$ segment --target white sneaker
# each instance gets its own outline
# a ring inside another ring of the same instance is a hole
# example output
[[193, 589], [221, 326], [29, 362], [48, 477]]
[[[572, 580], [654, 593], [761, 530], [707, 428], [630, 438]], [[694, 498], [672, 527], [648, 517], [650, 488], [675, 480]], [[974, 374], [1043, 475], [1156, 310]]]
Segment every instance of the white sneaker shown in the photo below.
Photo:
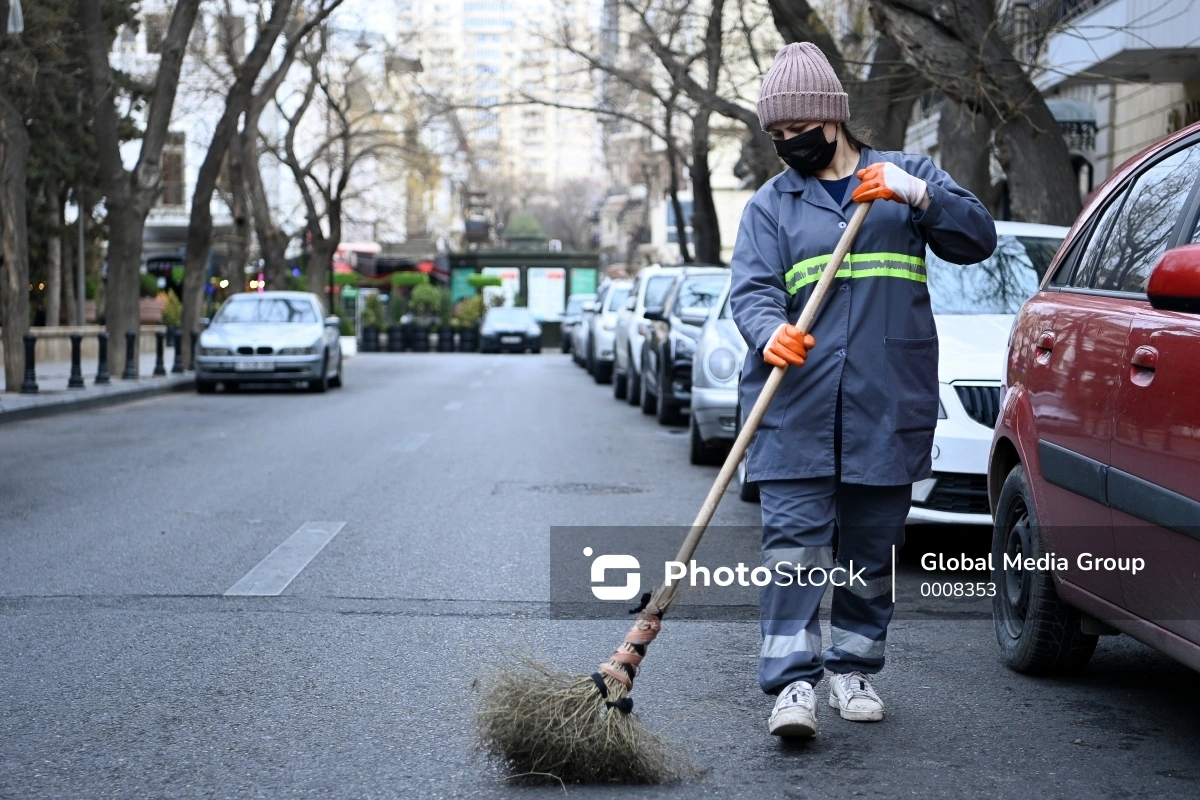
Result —
[[832, 708], [838, 709], [842, 718], [851, 721], [868, 722], [881, 721], [884, 717], [884, 709], [881, 699], [873, 688], [869, 678], [858, 671], [846, 674], [833, 674], [830, 678], [830, 687], [829, 704]]
[[817, 732], [816, 704], [813, 688], [807, 681], [796, 681], [787, 686], [779, 695], [769, 719], [769, 730], [772, 735], [784, 737], [814, 737]]

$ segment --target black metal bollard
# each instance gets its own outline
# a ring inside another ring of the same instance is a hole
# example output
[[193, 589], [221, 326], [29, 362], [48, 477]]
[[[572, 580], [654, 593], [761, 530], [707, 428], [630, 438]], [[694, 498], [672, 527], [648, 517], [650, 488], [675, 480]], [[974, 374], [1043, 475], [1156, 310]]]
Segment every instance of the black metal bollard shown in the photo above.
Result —
[[180, 374], [184, 373], [184, 369], [182, 355], [182, 336], [176, 328], [173, 335], [173, 348], [174, 352], [173, 365], [171, 370], [172, 374]]
[[190, 335], [189, 350], [189, 364], [191, 369], [195, 370], [195, 354], [197, 343], [200, 333], [199, 331], [192, 331]]
[[24, 359], [25, 363], [24, 376], [20, 389], [20, 393], [38, 393], [39, 389], [36, 379], [35, 360], [35, 348], [37, 336], [30, 332], [23, 335], [24, 345]]
[[127, 331], [125, 335], [126, 337], [126, 361], [124, 371], [122, 375], [122, 380], [136, 380], [138, 376], [138, 369], [136, 348], [138, 334], [134, 331]]
[[82, 375], [81, 366], [81, 343], [84, 335], [77, 333], [73, 333], [69, 335], [71, 343], [71, 370], [68, 385], [68, 389], [76, 389], [85, 388], [85, 383]]
[[110, 383], [110, 375], [108, 369], [108, 350], [109, 334], [101, 331], [98, 335], [98, 363], [97, 372], [94, 381], [94, 385], [105, 385]]
[[161, 331], [156, 331], [156, 361], [153, 373], [154, 376], [164, 376], [167, 374], [164, 361], [164, 353], [165, 333]]

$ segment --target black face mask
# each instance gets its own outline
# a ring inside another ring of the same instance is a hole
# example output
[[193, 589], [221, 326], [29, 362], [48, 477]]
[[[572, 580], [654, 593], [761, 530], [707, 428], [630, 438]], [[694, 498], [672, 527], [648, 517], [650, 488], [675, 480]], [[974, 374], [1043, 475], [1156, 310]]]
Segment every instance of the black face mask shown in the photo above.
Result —
[[824, 126], [818, 126], [790, 139], [774, 141], [776, 152], [785, 163], [801, 175], [810, 175], [827, 167], [833, 159], [837, 146], [837, 140], [830, 142], [825, 139]]

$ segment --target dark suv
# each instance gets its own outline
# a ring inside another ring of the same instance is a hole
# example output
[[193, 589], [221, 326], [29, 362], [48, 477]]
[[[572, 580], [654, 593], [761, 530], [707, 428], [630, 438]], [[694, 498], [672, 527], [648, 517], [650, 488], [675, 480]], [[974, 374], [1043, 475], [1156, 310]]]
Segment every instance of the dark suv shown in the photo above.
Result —
[[726, 267], [687, 267], [675, 280], [667, 294], [662, 307], [647, 307], [643, 315], [650, 325], [642, 350], [641, 379], [641, 408], [645, 414], [657, 414], [658, 421], [663, 425], [682, 424], [682, 411], [690, 405], [692, 360], [701, 328], [708, 316], [709, 309], [720, 300], [730, 281], [730, 272]]

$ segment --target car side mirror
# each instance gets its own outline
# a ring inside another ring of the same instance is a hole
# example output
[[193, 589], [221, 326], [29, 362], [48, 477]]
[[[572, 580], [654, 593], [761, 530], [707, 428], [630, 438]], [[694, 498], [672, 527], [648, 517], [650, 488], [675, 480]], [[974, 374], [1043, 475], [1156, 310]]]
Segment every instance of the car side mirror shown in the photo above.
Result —
[[663, 311], [664, 313], [664, 308], [660, 306], [649, 307], [644, 310], [643, 315], [646, 320], [653, 321], [664, 321]]
[[1151, 306], [1156, 309], [1200, 314], [1200, 244], [1188, 244], [1164, 252], [1152, 269], [1148, 283], [1147, 293]]
[[326, 327], [331, 327], [335, 329], [340, 331], [340, 319], [336, 315], [332, 315], [325, 318], [324, 323]]
[[209, 317], [204, 317], [199, 319], [199, 326], [201, 330], [205, 329], [210, 325], [211, 321]]
[[707, 321], [707, 316], [695, 315], [681, 315], [680, 320], [685, 324], [697, 327], [702, 327]]

